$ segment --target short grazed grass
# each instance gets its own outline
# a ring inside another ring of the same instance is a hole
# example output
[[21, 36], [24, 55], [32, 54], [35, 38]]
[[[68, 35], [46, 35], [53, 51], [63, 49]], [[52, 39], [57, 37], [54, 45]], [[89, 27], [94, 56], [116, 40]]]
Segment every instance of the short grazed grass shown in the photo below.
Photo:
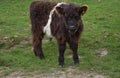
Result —
[[[35, 56], [33, 52], [32, 53], [31, 34], [31, 27], [29, 17], [29, 9], [30, 3], [35, 0], [1, 0], [0, 3], [0, 77], [3, 77], [8, 76], [12, 73], [18, 71], [23, 71], [24, 75], [31, 76], [35, 75], [36, 74], [31, 74], [31, 72], [37, 72], [37, 74], [49, 73], [53, 73], [61, 71], [67, 73], [69, 68], [75, 69], [75, 71], [70, 71], [74, 74], [79, 74], [82, 72], [101, 74], [107, 77], [114, 78], [120, 78], [120, 48], [120, 21], [119, 16], [120, 18], [120, 12], [119, 8], [120, 2], [119, 0], [68, 0], [69, 3], [74, 3], [78, 5], [82, 5], [87, 4], [89, 7], [88, 12], [83, 16], [84, 24], [84, 31], [81, 39], [79, 43], [79, 47], [78, 52], [81, 62], [80, 65], [76, 66], [73, 63], [71, 50], [69, 50], [69, 46], [67, 46], [67, 49], [65, 53], [65, 67], [61, 69], [58, 65], [58, 53], [56, 41], [54, 40], [50, 42], [44, 42], [43, 44], [43, 48], [46, 59], [45, 60], [41, 60]], [[91, 78], [93, 77], [91, 74]]]

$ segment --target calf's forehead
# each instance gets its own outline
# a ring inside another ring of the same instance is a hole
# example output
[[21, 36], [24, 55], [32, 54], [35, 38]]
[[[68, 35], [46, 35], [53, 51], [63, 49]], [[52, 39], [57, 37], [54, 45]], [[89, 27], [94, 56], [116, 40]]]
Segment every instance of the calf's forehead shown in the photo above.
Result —
[[72, 4], [65, 6], [64, 11], [66, 12], [64, 13], [71, 14], [77, 14], [77, 9], [78, 7]]

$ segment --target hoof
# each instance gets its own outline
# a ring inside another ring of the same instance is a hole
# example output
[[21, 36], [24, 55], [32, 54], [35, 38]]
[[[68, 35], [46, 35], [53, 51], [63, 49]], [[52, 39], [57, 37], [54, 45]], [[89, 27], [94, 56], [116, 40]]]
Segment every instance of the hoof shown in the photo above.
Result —
[[39, 57], [41, 60], [45, 59], [44, 55], [39, 55]]
[[59, 64], [59, 66], [63, 68], [64, 66], [64, 64]]
[[75, 65], [79, 65], [80, 64], [79, 60], [78, 60], [74, 62]]
[[63, 68], [65, 66], [63, 65], [59, 65], [59, 67]]

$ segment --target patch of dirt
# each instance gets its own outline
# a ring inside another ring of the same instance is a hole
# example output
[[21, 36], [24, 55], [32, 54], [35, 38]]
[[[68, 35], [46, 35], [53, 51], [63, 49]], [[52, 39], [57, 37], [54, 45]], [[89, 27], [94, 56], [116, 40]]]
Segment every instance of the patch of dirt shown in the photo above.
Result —
[[107, 55], [108, 54], [108, 50], [104, 48], [96, 50], [98, 54], [98, 56], [102, 57]]
[[102, 75], [95, 75], [94, 78], [107, 78]]
[[2, 78], [26, 78], [23, 76], [23, 72], [21, 71], [17, 71], [19, 72], [14, 72], [9, 75], [5, 77]]
[[17, 45], [24, 46], [25, 44], [29, 44], [30, 43], [31, 44], [32, 43], [32, 39], [30, 37], [26, 38], [28, 37], [23, 38], [25, 37], [19, 37], [17, 36], [11, 37], [6, 36], [0, 39], [0, 49], [5, 49], [12, 50], [17, 47], [15, 46]]
[[32, 43], [32, 38], [25, 38], [18, 44], [23, 45], [27, 44]]
[[30, 76], [25, 76], [22, 74], [18, 72], [15, 72], [5, 77], [2, 78], [108, 78], [102, 75], [93, 74], [85, 73], [84, 72], [79, 74], [74, 74], [70, 73], [60, 72], [48, 74], [44, 74], [38, 75], [39, 74]]
[[0, 78], [3, 74], [3, 71], [1, 69], [0, 72]]
[[[12, 37], [4, 36], [4, 37], [0, 39], [0, 49], [13, 50], [17, 47], [16, 46], [22, 47], [21, 48], [26, 46], [26, 44], [32, 44], [32, 38], [30, 37], [22, 37], [16, 36]], [[48, 38], [43, 38], [42, 42], [45, 43], [50, 41], [50, 39]]]
[[54, 71], [54, 73], [46, 74], [41, 74], [36, 71], [31, 73], [30, 75], [25, 75], [25, 72], [22, 71], [14, 72], [9, 75], [5, 77], [2, 78], [106, 78], [108, 77], [92, 72], [93, 73], [85, 72], [79, 72], [77, 71], [78, 69], [74, 67], [70, 66], [72, 67], [65, 68], [67, 69], [64, 71]]
[[4, 73], [7, 69], [7, 71], [11, 69], [8, 67], [0, 67], [0, 78], [6, 78], [4, 77], [3, 77], [5, 73]]

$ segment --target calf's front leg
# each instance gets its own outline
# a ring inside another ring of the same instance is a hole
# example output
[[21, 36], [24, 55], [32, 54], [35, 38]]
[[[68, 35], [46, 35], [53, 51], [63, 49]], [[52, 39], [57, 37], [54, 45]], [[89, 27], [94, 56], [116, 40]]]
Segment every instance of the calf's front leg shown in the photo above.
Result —
[[70, 47], [73, 52], [73, 56], [74, 64], [79, 64], [79, 59], [77, 51], [78, 49], [78, 43], [76, 42], [71, 42], [73, 41], [69, 42]]
[[58, 43], [59, 55], [58, 59], [59, 63], [59, 64], [62, 68], [64, 65], [64, 53], [66, 48], [66, 44], [64, 43], [62, 44]]

